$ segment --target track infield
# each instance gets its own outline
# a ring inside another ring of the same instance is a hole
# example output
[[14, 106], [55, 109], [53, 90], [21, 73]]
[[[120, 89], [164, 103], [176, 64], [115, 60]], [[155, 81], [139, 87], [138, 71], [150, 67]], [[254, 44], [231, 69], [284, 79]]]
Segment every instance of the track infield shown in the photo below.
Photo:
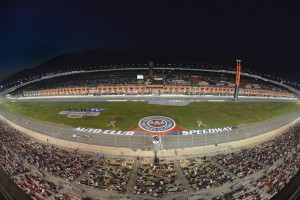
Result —
[[[201, 120], [206, 126], [205, 128], [210, 128], [230, 126], [240, 126], [278, 117], [295, 111], [300, 109], [300, 103], [284, 102], [193, 102], [186, 106], [175, 106], [151, 105], [145, 102], [12, 102], [6, 101], [0, 103], [4, 108], [16, 114], [35, 119], [64, 125], [104, 129], [125, 130], [130, 130], [136, 128], [141, 119], [148, 116], [165, 116], [173, 119], [177, 125], [185, 129], [199, 129], [197, 121]], [[69, 108], [105, 108], [99, 116], [85, 116], [81, 118], [69, 118], [65, 115], [57, 114]], [[108, 125], [111, 121], [115, 121], [114, 127]]]

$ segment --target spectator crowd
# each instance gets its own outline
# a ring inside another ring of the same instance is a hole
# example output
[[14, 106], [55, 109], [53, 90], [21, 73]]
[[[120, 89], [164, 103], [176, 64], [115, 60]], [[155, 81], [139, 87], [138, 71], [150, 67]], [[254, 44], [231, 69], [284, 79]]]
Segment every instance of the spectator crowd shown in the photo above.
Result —
[[86, 178], [82, 179], [77, 183], [82, 184], [89, 186], [93, 186], [93, 187], [105, 190], [112, 190], [117, 191], [122, 193], [126, 192], [126, 186], [129, 180], [130, 173], [132, 172], [132, 168], [134, 161], [134, 160], [117, 159], [113, 158], [110, 159], [100, 158], [99, 164], [92, 170], [88, 172]]
[[163, 195], [168, 193], [181, 192], [186, 192], [186, 189], [179, 178], [177, 173], [174, 167], [173, 161], [164, 160], [160, 160], [159, 164], [153, 164], [153, 160], [147, 160], [142, 162], [137, 172], [138, 176], [134, 186], [134, 193], [139, 194], [149, 194], [155, 197], [159, 197]]
[[14, 182], [27, 194], [31, 196], [34, 199], [40, 200], [45, 199], [49, 197], [58, 193], [58, 187], [53, 183], [47, 180], [32, 173], [27, 173], [25, 174], [21, 174], [17, 176], [13, 177]]
[[188, 159], [180, 160], [179, 159], [179, 163], [186, 177], [193, 189], [197, 191], [201, 189], [214, 187], [218, 187], [226, 183], [227, 182], [232, 182], [235, 178], [230, 174], [214, 165], [205, 157], [203, 158], [196, 157]]
[[[60, 187], [48, 180], [42, 174], [47, 174], [72, 183], [79, 183], [80, 186], [92, 186], [101, 190], [111, 190], [123, 193], [128, 192], [128, 183], [133, 174], [135, 161], [130, 159], [107, 157], [100, 157], [74, 151], [57, 148], [51, 145], [40, 143], [32, 140], [6, 124], [0, 120], [0, 166], [24, 192], [28, 194], [34, 199], [46, 199], [52, 196], [60, 193]], [[262, 199], [262, 191], [272, 195], [283, 189], [293, 176], [299, 172], [300, 162], [300, 124], [296, 124], [285, 133], [269, 141], [263, 143], [254, 147], [226, 154], [224, 153], [209, 157], [191, 157], [178, 160], [179, 166], [185, 176], [190, 187], [196, 191], [207, 188], [216, 187], [220, 187], [226, 183], [245, 178], [259, 171], [265, 170], [263, 176], [259, 177], [252, 181], [250, 186], [244, 186], [239, 190], [232, 194], [233, 199]], [[172, 193], [176, 194], [187, 191], [187, 187], [179, 177], [178, 171], [175, 167], [174, 161], [162, 159], [157, 163], [153, 163], [153, 160], [142, 160], [136, 169], [136, 178], [132, 187], [134, 194], [144, 194], [158, 197]], [[77, 195], [72, 192], [63, 192], [61, 198], [55, 197], [58, 199], [67, 199]], [[41, 174], [35, 172], [28, 166], [32, 166], [42, 172]], [[218, 198], [222, 199], [222, 195]]]
[[252, 183], [252, 184], [260, 189], [261, 189], [272, 195], [272, 194], [276, 193], [284, 188], [284, 187], [290, 180], [299, 170], [300, 166], [300, 152], [293, 152], [292, 155], [289, 155], [282, 164], [268, 174], [265, 175]]

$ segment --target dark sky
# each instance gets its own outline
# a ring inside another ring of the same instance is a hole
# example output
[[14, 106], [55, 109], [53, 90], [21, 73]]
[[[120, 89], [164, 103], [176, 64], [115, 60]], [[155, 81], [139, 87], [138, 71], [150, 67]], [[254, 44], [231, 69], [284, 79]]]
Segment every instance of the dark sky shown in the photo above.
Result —
[[177, 1], [151, 0], [127, 1], [73, 0], [45, 0], [41, 1], [25, 0], [0, 1], [0, 77], [19, 69], [36, 66], [46, 60], [63, 53], [76, 52], [91, 48], [114, 49], [154, 50], [197, 55], [202, 58], [214, 60], [219, 64], [234, 64], [236, 58], [240, 58], [244, 67], [255, 68], [262, 72], [266, 72], [299, 82], [300, 34], [300, 5], [297, 1], [277, 0], [271, 1], [267, 0], [235, 1], [228, 0], [212, 1], [191, 1], [187, 0]]

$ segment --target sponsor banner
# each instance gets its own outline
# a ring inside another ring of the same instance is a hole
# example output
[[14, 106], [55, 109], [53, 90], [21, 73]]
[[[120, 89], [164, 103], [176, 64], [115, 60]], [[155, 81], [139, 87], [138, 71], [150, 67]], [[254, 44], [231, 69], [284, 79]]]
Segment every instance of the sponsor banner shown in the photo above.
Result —
[[64, 111], [62, 111], [57, 114], [67, 115], [68, 118], [82, 118], [84, 116], [91, 116], [95, 117], [99, 115], [100, 115], [101, 112], [107, 108], [68, 108]]
[[129, 131], [113, 130], [106, 130], [100, 129], [88, 128], [76, 127], [74, 128], [73, 129], [73, 130], [81, 132], [90, 133], [105, 134], [116, 135], [114, 134], [119, 135], [133, 135], [136, 133], [133, 131]]
[[84, 116], [80, 114], [68, 114], [67, 117], [70, 118], [76, 119], [81, 118]]
[[168, 135], [192, 135], [207, 134], [211, 134], [215, 133], [226, 132], [236, 130], [239, 128], [236, 126], [230, 126], [232, 127], [215, 128], [206, 129], [196, 130], [189, 130], [174, 132]]
[[67, 108], [66, 111], [81, 112], [100, 112], [106, 109], [107, 108]]
[[[188, 130], [172, 132], [167, 135], [194, 135], [207, 134], [211, 134], [225, 132], [236, 130], [239, 128], [236, 126], [230, 126], [232, 127], [215, 128], [196, 130]], [[146, 134], [139, 131], [140, 132], [135, 131], [131, 131], [113, 130], [108, 130], [89, 128], [76, 127], [72, 128], [72, 129], [79, 132], [90, 133], [100, 134], [117, 135], [141, 135]]]
[[[129, 131], [115, 130], [108, 130], [89, 128], [76, 127], [72, 129], [79, 132], [92, 133], [100, 134], [119, 135], [142, 135], [146, 134], [155, 135], [190, 135], [211, 134], [232, 131], [239, 128], [236, 126], [231, 126], [219, 128], [213, 128], [193, 130], [186, 130], [176, 125], [175, 121], [169, 117], [161, 116], [149, 116], [140, 120], [137, 127], [134, 129]], [[72, 118], [76, 118], [80, 117], [80, 110], [73, 110]], [[94, 108], [89, 110], [94, 113], [97, 113], [105, 109], [96, 109]], [[199, 120], [203, 126], [202, 121]]]

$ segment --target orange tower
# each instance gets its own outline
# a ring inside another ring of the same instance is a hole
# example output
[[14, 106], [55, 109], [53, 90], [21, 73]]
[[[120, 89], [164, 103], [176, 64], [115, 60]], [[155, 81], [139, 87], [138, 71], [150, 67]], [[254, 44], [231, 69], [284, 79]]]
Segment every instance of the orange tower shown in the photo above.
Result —
[[236, 63], [237, 61], [236, 70], [236, 80], [234, 94], [234, 98], [236, 102], [238, 98], [238, 96], [240, 81], [241, 65], [241, 61], [243, 60], [238, 60], [237, 58]]

